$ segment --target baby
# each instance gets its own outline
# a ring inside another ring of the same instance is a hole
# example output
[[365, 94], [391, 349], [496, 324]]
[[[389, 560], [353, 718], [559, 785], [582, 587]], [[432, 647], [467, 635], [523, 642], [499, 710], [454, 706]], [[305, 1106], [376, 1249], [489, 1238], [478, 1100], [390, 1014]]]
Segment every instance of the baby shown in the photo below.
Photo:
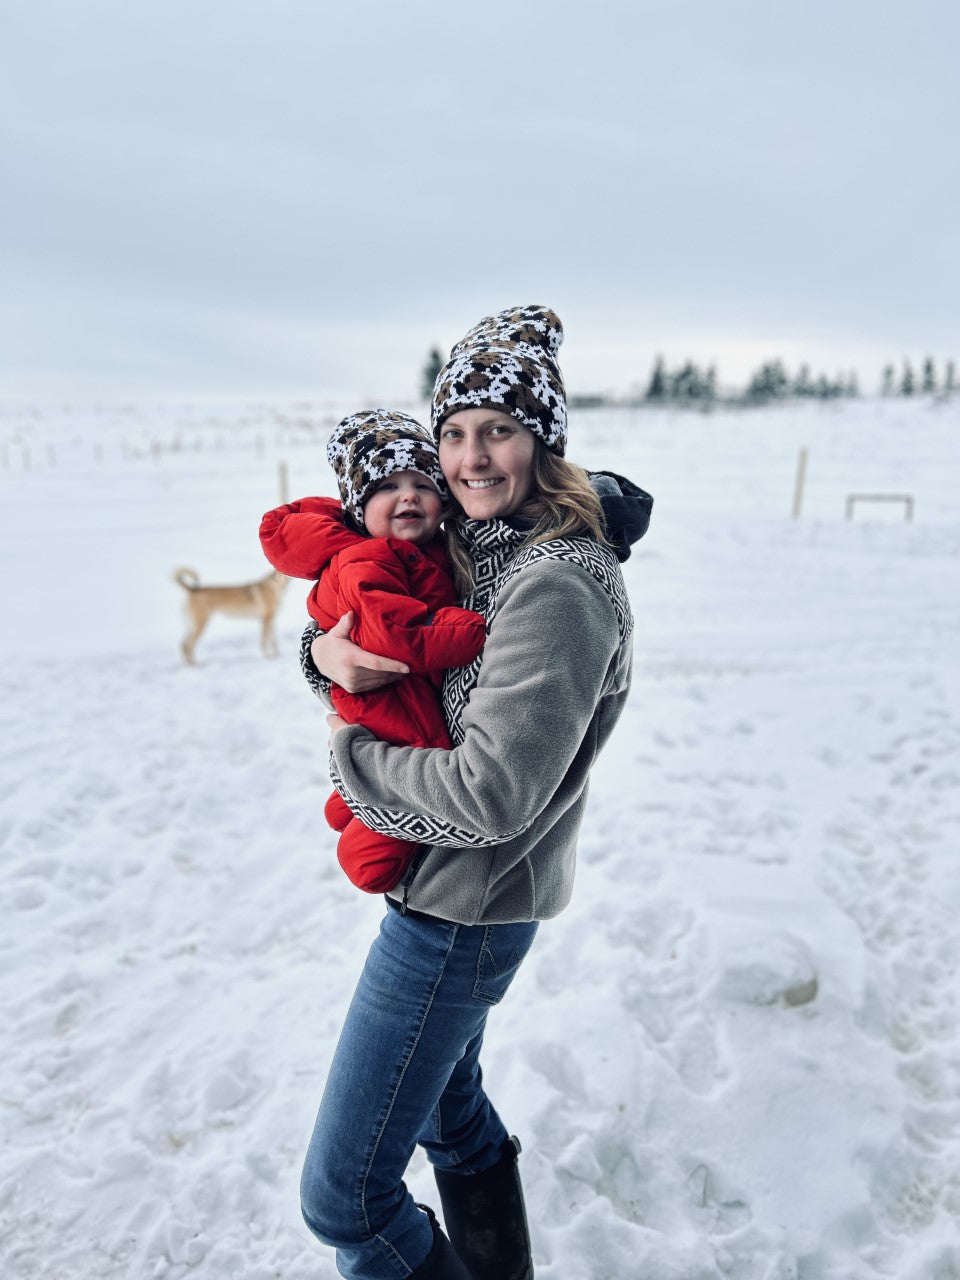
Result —
[[[355, 617], [351, 638], [361, 649], [405, 662], [411, 674], [383, 688], [355, 696], [334, 684], [330, 695], [337, 714], [346, 722], [361, 724], [392, 745], [451, 748], [438, 694], [445, 669], [471, 663], [483, 648], [486, 626], [481, 615], [455, 606], [455, 594], [444, 546], [438, 534], [447, 494], [436, 446], [422, 426], [404, 413], [376, 409], [343, 418], [329, 440], [327, 456], [337, 476], [341, 500], [308, 497], [267, 512], [260, 524], [261, 545], [270, 564], [288, 576], [318, 579], [308, 597], [308, 611], [323, 630], [331, 630], [343, 614], [352, 610]], [[380, 835], [363, 826], [335, 791], [323, 810], [329, 824], [341, 833], [337, 853], [341, 865], [353, 883], [369, 892], [385, 892], [400, 882], [420, 843]]]

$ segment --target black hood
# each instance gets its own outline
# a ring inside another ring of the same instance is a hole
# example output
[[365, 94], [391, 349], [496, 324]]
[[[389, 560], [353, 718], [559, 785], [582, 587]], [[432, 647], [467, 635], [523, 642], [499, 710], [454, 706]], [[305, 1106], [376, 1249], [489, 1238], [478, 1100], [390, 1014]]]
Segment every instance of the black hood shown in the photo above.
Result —
[[609, 471], [592, 471], [588, 473], [591, 484], [601, 501], [607, 538], [619, 561], [624, 562], [630, 557], [632, 545], [641, 539], [648, 529], [652, 510], [653, 500], [649, 494], [624, 477]]

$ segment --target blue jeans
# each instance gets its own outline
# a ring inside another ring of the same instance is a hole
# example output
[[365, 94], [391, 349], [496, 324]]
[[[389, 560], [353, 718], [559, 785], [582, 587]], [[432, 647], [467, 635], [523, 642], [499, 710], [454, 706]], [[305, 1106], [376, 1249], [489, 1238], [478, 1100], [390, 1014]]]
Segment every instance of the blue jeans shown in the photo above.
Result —
[[471, 1174], [494, 1165], [508, 1132], [484, 1092], [478, 1059], [488, 1011], [502, 998], [536, 934], [537, 923], [465, 926], [388, 909], [363, 970], [334, 1055], [302, 1174], [301, 1201], [305, 1222], [320, 1240], [336, 1248], [339, 1274], [352, 1280], [403, 1280], [426, 1259], [432, 1244], [431, 1226], [403, 1183], [403, 1174], [419, 1141], [434, 1166]]

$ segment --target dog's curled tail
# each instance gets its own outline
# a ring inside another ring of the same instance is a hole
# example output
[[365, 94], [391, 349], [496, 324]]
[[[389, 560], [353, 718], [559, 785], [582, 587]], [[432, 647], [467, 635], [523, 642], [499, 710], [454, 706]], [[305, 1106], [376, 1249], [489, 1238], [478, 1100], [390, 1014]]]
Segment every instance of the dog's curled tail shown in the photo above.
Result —
[[174, 571], [172, 575], [172, 579], [188, 591], [195, 591], [199, 586], [199, 578], [196, 572], [192, 569], [183, 567]]

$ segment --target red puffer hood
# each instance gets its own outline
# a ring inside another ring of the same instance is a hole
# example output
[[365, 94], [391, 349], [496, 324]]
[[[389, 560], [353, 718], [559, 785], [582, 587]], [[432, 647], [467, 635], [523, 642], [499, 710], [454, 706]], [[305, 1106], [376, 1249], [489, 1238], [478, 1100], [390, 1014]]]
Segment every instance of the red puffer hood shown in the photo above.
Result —
[[322, 497], [306, 497], [267, 512], [261, 519], [259, 533], [262, 549], [270, 564], [287, 576], [308, 579], [317, 579], [337, 554], [365, 540], [362, 535], [344, 526], [340, 501]]

